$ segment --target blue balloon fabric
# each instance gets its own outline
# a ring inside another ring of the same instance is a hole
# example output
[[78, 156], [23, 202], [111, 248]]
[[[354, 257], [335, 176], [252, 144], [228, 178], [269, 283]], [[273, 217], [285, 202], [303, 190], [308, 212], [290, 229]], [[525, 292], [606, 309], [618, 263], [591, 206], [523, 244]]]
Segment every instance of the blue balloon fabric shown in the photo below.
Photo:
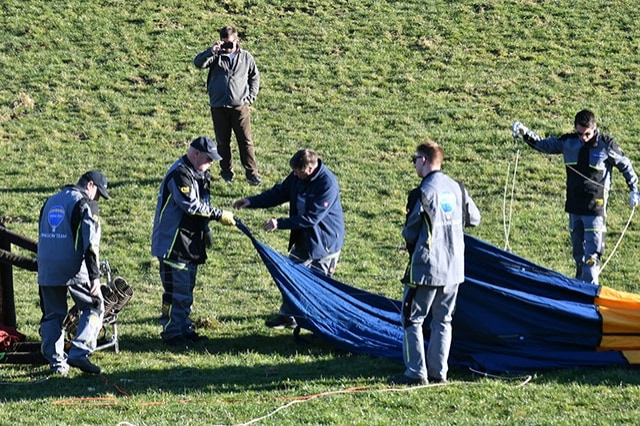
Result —
[[[453, 325], [453, 339], [449, 364], [453, 367], [467, 367], [490, 373], [519, 373], [545, 369], [631, 365], [622, 351], [598, 349], [603, 335], [602, 318], [595, 302], [600, 286], [578, 281], [530, 262], [466, 234], [465, 282], [461, 285]], [[299, 265], [255, 239], [245, 225], [238, 221], [237, 226], [249, 237], [300, 326], [339, 349], [355, 353], [387, 358], [402, 362], [401, 302], [353, 287]], [[427, 330], [424, 344], [429, 345]]]

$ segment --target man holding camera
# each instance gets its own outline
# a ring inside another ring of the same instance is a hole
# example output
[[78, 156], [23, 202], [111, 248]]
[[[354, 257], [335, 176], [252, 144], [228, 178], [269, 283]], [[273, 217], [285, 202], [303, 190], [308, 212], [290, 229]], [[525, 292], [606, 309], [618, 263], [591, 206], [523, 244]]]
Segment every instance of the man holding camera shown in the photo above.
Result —
[[209, 226], [210, 219], [231, 227], [236, 224], [232, 213], [215, 208], [210, 206], [210, 176], [209, 169], [214, 160], [221, 160], [212, 138], [201, 136], [192, 141], [186, 154], [177, 160], [168, 170], [162, 182], [158, 197], [152, 232], [151, 255], [158, 257], [160, 275], [163, 286], [161, 317], [160, 321], [162, 326], [161, 337], [164, 343], [174, 347], [185, 348], [195, 342], [206, 339], [195, 331], [190, 316], [198, 264], [203, 264], [207, 260], [206, 248], [211, 247], [213, 241]]
[[220, 31], [220, 40], [196, 56], [194, 60], [195, 67], [208, 68], [207, 87], [215, 135], [220, 156], [221, 177], [228, 183], [233, 182], [234, 174], [230, 143], [232, 129], [238, 143], [240, 157], [247, 181], [252, 185], [260, 185], [262, 181], [258, 173], [251, 130], [250, 117], [250, 106], [256, 100], [260, 83], [260, 76], [253, 57], [248, 51], [241, 49], [236, 29], [230, 26], [225, 26]]

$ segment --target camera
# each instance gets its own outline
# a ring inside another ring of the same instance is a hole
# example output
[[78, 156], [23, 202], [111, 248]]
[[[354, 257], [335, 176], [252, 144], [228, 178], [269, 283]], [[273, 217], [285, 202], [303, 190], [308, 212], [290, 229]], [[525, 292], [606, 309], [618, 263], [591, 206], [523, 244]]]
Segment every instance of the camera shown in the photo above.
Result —
[[225, 42], [221, 44], [220, 49], [224, 51], [228, 51], [229, 52], [233, 50], [234, 48], [235, 47], [233, 42]]

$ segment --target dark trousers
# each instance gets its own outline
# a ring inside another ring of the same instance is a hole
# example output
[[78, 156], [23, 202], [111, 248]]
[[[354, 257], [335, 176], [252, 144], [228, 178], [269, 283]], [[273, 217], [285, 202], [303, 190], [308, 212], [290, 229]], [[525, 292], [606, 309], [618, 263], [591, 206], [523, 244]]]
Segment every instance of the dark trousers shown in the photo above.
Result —
[[185, 338], [194, 332], [193, 326], [190, 316], [194, 299], [193, 293], [195, 288], [198, 264], [186, 264], [166, 259], [159, 258], [160, 264], [160, 277], [163, 285], [162, 304], [160, 322], [162, 326], [161, 337], [164, 340], [169, 340], [175, 338]]
[[258, 176], [257, 164], [255, 158], [254, 146], [252, 138], [250, 118], [250, 109], [248, 103], [241, 106], [229, 108], [222, 107], [211, 108], [211, 112], [218, 152], [222, 158], [220, 165], [222, 174], [232, 176], [233, 174], [233, 162], [230, 142], [232, 129], [235, 134], [239, 149], [240, 159], [244, 169], [246, 177]]

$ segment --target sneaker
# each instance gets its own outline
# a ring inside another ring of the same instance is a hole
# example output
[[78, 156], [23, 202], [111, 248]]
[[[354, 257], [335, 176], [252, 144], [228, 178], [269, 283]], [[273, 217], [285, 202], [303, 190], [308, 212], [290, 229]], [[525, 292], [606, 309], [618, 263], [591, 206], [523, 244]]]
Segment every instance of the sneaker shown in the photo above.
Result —
[[256, 175], [252, 176], [247, 177], [247, 181], [250, 185], [257, 186], [261, 185], [262, 183], [262, 181], [260, 177]]
[[67, 361], [70, 366], [78, 368], [82, 371], [86, 373], [95, 374], [99, 374], [101, 370], [97, 365], [91, 363], [87, 357], [82, 357], [80, 358], [69, 358]]
[[175, 337], [163, 340], [164, 344], [171, 347], [184, 349], [188, 348], [192, 343], [193, 345], [193, 341], [186, 338], [182, 336], [177, 336]]
[[186, 334], [185, 337], [186, 339], [191, 341], [195, 343], [196, 342], [202, 342], [208, 340], [208, 337], [204, 335], [200, 335], [200, 334], [194, 331], [193, 332]]
[[393, 376], [388, 378], [387, 383], [390, 385], [405, 385], [410, 386], [429, 385], [429, 380], [422, 378], [412, 378], [402, 374], [401, 375]]
[[432, 377], [428, 377], [428, 382], [434, 384], [444, 384], [448, 383], [447, 379], [444, 379]]
[[227, 183], [232, 183], [234, 179], [234, 175], [233, 172], [226, 172], [222, 171], [221, 174], [222, 179]]
[[273, 318], [269, 319], [265, 321], [265, 325], [270, 328], [277, 329], [282, 329], [287, 328], [294, 329], [297, 327], [297, 323], [294, 317], [280, 314], [279, 314]]
[[53, 367], [51, 367], [51, 373], [56, 376], [59, 376], [64, 377], [68, 375], [69, 371], [69, 366], [66, 364], [62, 365], [60, 365]]

